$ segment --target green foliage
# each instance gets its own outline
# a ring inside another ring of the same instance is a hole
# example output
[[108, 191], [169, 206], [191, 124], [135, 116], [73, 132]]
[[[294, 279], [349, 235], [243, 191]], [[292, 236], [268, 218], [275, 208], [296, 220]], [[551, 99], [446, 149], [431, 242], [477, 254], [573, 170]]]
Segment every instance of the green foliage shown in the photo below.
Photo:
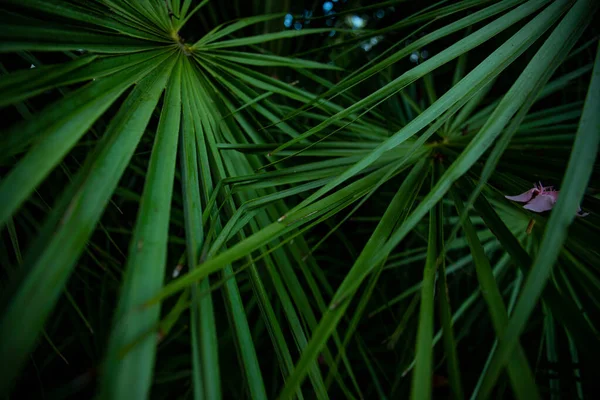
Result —
[[[0, 105], [4, 120], [0, 135], [0, 250], [2, 293], [0, 324], [0, 396], [25, 397], [128, 399], [159, 398], [353, 398], [581, 398], [593, 395], [600, 347], [600, 279], [598, 175], [600, 64], [597, 29], [590, 25], [600, 4], [593, 0], [470, 0], [458, 2], [335, 1], [335, 13], [327, 13], [320, 1], [312, 11], [299, 8], [299, 2], [236, 2], [232, 8], [211, 0], [5, 0], [0, 6]], [[553, 210], [536, 214], [503, 197], [527, 191], [535, 181], [561, 189]], [[579, 205], [590, 215], [576, 218]]]

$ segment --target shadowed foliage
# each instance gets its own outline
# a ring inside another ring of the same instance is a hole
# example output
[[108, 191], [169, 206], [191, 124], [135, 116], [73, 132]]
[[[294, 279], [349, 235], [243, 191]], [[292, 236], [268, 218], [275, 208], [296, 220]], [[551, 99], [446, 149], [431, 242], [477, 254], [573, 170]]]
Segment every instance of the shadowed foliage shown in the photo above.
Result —
[[[600, 57], [597, 28], [592, 23], [600, 3], [594, 0], [333, 1], [97, 0], [3, 0], [0, 4], [0, 252], [2, 293], [0, 307], [0, 395], [7, 398], [196, 399], [244, 398], [281, 399], [591, 398], [598, 389], [600, 298], [600, 168], [597, 157], [600, 140]], [[543, 212], [533, 212], [506, 198], [533, 189], [534, 182], [555, 188]]]

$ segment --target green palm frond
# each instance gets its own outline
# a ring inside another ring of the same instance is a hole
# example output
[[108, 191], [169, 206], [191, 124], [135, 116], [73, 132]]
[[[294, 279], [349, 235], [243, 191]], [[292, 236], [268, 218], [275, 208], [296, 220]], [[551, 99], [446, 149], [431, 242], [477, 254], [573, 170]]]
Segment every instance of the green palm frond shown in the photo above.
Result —
[[[206, 0], [4, 0], [0, 6], [0, 107], [6, 119], [0, 134], [0, 216], [3, 299], [0, 320], [0, 353], [5, 365], [0, 381], [1, 395], [30, 396], [28, 382], [37, 375], [42, 386], [56, 375], [51, 394], [60, 399], [88, 391], [106, 399], [157, 398], [435, 398], [445, 389], [455, 399], [510, 395], [520, 399], [584, 396], [593, 392], [592, 372], [600, 352], [597, 317], [600, 313], [598, 168], [600, 68], [597, 33], [591, 23], [599, 4], [593, 0], [472, 0], [456, 2], [351, 1], [317, 5], [296, 15], [295, 2], [226, 5]], [[503, 197], [529, 190], [535, 180], [561, 188], [552, 212], [534, 213]], [[351, 18], [365, 22], [373, 15], [367, 27], [358, 30]], [[589, 215], [580, 219], [574, 214], [580, 204]], [[73, 360], [73, 369], [65, 374], [61, 368]]]

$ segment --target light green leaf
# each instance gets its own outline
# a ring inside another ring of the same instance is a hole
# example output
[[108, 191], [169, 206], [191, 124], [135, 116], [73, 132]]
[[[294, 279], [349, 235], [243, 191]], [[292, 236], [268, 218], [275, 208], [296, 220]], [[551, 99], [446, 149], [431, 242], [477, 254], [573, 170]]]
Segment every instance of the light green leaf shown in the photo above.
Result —
[[[156, 334], [146, 334], [155, 328], [159, 320], [160, 308], [159, 304], [139, 310], [139, 305], [155, 294], [162, 286], [165, 273], [170, 210], [181, 114], [181, 62], [177, 62], [171, 74], [165, 97], [165, 106], [162, 111], [153, 148], [134, 233], [132, 238], [119, 301], [115, 315], [115, 322], [108, 345], [101, 391], [101, 397], [110, 399], [148, 398], [152, 380], [157, 341]], [[136, 345], [123, 355], [123, 350], [129, 345], [137, 341]]]
[[[561, 195], [551, 214], [545, 230], [539, 252], [527, 277], [520, 297], [515, 307], [515, 311], [508, 324], [506, 332], [500, 340], [497, 352], [484, 379], [482, 390], [483, 396], [488, 395], [501, 370], [519, 339], [524, 327], [532, 312], [551, 272], [568, 232], [569, 226], [573, 221], [587, 185], [598, 152], [600, 124], [599, 116], [596, 110], [600, 107], [600, 52], [597, 52], [595, 64], [590, 85], [572, 153], [561, 186]], [[564, 27], [581, 26], [582, 22], [590, 19], [598, 5], [593, 2], [580, 0], [563, 20]]]
[[24, 261], [26, 275], [19, 284], [4, 311], [0, 325], [0, 354], [14, 366], [0, 378], [0, 393], [6, 393], [35, 344], [36, 339], [53, 307], [56, 303], [75, 265], [133, 153], [143, 133], [167, 81], [173, 61], [165, 61], [138, 84], [121, 108], [120, 112], [113, 120], [98, 150], [91, 155], [71, 185], [65, 192], [53, 214], [47, 222], [37, 242], [32, 245]]

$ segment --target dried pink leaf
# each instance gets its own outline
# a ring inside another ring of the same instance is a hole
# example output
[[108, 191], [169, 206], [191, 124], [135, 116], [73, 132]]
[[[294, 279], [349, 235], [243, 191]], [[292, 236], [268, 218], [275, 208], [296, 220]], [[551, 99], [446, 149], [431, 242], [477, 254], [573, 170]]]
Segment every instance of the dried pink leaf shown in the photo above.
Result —
[[[534, 212], [542, 212], [551, 210], [556, 203], [560, 192], [554, 190], [553, 186], [544, 187], [540, 181], [539, 184], [534, 183], [534, 188], [519, 195], [513, 196], [505, 196], [507, 199], [518, 202], [525, 202], [524, 208]], [[582, 218], [590, 214], [588, 213], [582, 213], [580, 207], [578, 207], [577, 216]]]
[[505, 196], [507, 199], [518, 202], [527, 202], [531, 200], [534, 196], [535, 195], [539, 194], [540, 191], [536, 188], [530, 190], [519, 195], [513, 196]]
[[536, 212], [541, 212], [548, 211], [552, 209], [555, 203], [555, 201], [552, 196], [544, 195], [546, 194], [542, 194], [537, 196], [532, 200], [527, 203], [523, 208]]

